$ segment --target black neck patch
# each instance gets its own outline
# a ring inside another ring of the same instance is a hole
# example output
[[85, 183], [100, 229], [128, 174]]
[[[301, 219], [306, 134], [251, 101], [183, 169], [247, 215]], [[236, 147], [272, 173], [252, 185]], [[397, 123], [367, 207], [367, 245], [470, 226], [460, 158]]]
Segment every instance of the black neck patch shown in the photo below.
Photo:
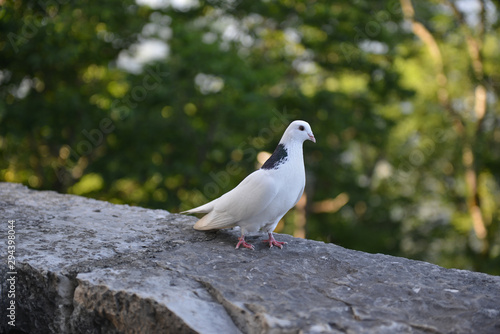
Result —
[[284, 145], [282, 144], [278, 144], [278, 145], [273, 153], [263, 165], [260, 169], [278, 169], [280, 165], [284, 163], [287, 159], [288, 153]]

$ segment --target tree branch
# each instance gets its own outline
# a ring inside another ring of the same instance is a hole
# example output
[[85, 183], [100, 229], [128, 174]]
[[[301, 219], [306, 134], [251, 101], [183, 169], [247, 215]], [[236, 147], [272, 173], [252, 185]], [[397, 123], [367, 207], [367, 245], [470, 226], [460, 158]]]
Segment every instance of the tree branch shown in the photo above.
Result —
[[[455, 129], [464, 142], [462, 149], [462, 162], [465, 169], [465, 182], [467, 186], [466, 203], [472, 220], [474, 232], [479, 239], [483, 241], [483, 251], [488, 251], [487, 236], [487, 232], [481, 210], [479, 204], [477, 186], [477, 172], [475, 168], [475, 157], [462, 120], [449, 103], [449, 96], [447, 88], [447, 78], [444, 71], [442, 55], [436, 40], [426, 27], [415, 19], [415, 11], [413, 6], [411, 0], [400, 0], [403, 12], [406, 19], [410, 21], [412, 25], [412, 29], [416, 36], [420, 38], [428, 48], [433, 59], [434, 59], [437, 75], [436, 79], [439, 86], [438, 97], [440, 102], [450, 114], [454, 122]], [[465, 29], [467, 42], [470, 56], [473, 63], [473, 67], [476, 79], [480, 82], [483, 78], [483, 65], [478, 42], [472, 36], [469, 30]], [[484, 117], [486, 106], [486, 90], [484, 85], [479, 84], [475, 90], [475, 112], [479, 124]], [[466, 25], [465, 19], [462, 13], [458, 9], [452, 1], [444, 0], [449, 4], [461, 25]]]
[[459, 23], [464, 30], [469, 54], [474, 75], [478, 83], [475, 90], [475, 102], [474, 111], [477, 121], [476, 132], [480, 132], [483, 119], [486, 113], [486, 95], [487, 91], [483, 82], [484, 80], [484, 68], [481, 50], [483, 42], [485, 27], [486, 24], [485, 19], [485, 7], [484, 0], [480, 0], [481, 7], [481, 11], [480, 15], [481, 21], [479, 24], [478, 33], [478, 38], [474, 37], [472, 32], [464, 17], [463, 13], [459, 11], [455, 3], [450, 0], [443, 0], [452, 10]]
[[440, 103], [448, 112], [451, 115], [456, 132], [461, 136], [465, 136], [465, 129], [463, 121], [458, 113], [453, 108], [450, 103], [447, 86], [448, 80], [445, 74], [442, 55], [436, 40], [426, 27], [415, 19], [415, 12], [411, 0], [400, 0], [404, 16], [410, 22], [414, 33], [427, 47], [435, 63], [436, 75], [436, 80], [439, 86], [438, 93], [438, 99]]

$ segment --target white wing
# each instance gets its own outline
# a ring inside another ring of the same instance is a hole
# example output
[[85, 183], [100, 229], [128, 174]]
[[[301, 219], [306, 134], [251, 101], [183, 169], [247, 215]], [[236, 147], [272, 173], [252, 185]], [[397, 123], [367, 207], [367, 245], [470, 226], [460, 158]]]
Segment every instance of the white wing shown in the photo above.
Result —
[[200, 230], [218, 229], [231, 227], [237, 225], [238, 222], [247, 220], [263, 211], [272, 201], [278, 192], [278, 190], [274, 180], [266, 170], [257, 170], [248, 176], [236, 187], [213, 202], [213, 210], [201, 219], [195, 224], [194, 228]]

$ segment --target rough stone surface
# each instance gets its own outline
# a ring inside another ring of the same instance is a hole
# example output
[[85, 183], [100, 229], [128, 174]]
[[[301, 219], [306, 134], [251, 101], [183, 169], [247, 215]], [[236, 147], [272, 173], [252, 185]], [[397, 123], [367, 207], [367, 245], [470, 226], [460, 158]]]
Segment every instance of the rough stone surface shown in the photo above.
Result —
[[[28, 333], [406, 333], [500, 333], [500, 277], [467, 271], [442, 268], [432, 264], [384, 255], [363, 253], [334, 245], [280, 235], [278, 239], [289, 242], [282, 250], [259, 243], [265, 236], [258, 233], [246, 239], [256, 245], [256, 250], [234, 249], [239, 231], [200, 232], [192, 229], [196, 218], [174, 214], [161, 210], [151, 210], [50, 192], [29, 190], [18, 184], [0, 183], [1, 241], [2, 253], [6, 254], [8, 220], [15, 219], [17, 272], [16, 293], [16, 330]], [[12, 330], [5, 312], [8, 303], [6, 276], [8, 269], [4, 255], [0, 266], [1, 306], [0, 332], [8, 333]]]

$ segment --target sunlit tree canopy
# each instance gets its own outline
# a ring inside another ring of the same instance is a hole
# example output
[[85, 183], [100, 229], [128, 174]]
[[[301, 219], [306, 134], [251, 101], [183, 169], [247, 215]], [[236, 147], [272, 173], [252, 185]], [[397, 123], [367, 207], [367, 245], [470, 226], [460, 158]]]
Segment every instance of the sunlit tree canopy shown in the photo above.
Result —
[[200, 205], [227, 192], [261, 164], [274, 149], [289, 122], [300, 118], [310, 122], [318, 142], [304, 144], [307, 185], [304, 197], [280, 222], [276, 231], [334, 243], [357, 250], [398, 255], [428, 261], [444, 266], [500, 274], [500, 0], [290, 1], [113, 0], [100, 2], [0, 1], [0, 181], [19, 182], [35, 189], [44, 189], [176, 212]]

